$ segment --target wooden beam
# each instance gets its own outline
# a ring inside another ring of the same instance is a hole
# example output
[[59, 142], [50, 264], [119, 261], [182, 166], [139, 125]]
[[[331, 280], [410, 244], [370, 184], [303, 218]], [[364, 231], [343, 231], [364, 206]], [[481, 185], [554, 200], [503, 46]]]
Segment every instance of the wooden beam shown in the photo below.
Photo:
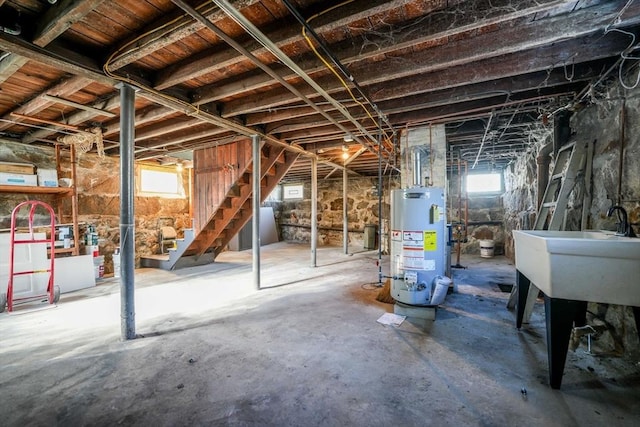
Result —
[[[568, 15], [556, 16], [527, 23], [526, 25], [510, 25], [503, 29], [480, 34], [472, 38], [457, 41], [454, 48], [448, 43], [440, 43], [435, 46], [418, 52], [411, 50], [402, 57], [395, 56], [385, 61], [365, 62], [350, 69], [352, 73], [361, 85], [370, 85], [377, 84], [388, 85], [389, 81], [437, 71], [445, 71], [453, 67], [497, 57], [514, 54], [545, 46], [555, 50], [554, 44], [561, 43], [566, 40], [577, 39], [593, 34], [603, 37], [599, 33], [615, 18], [618, 11], [617, 4], [607, 4], [598, 7], [586, 8]], [[297, 98], [284, 89], [275, 89], [259, 98], [254, 98], [247, 102], [245, 97], [224, 105], [224, 117], [230, 117], [239, 114], [245, 114], [294, 102]], [[317, 79], [318, 83], [329, 93], [341, 92], [344, 88], [332, 75]], [[574, 52], [566, 51], [555, 58], [551, 58], [544, 68], [552, 68], [564, 62], [569, 66], [578, 61], [571, 57]], [[640, 4], [632, 5], [634, 14], [619, 25], [627, 26], [640, 24]], [[313, 90], [304, 85], [300, 85], [301, 92], [309, 97], [314, 95]], [[604, 37], [608, 40], [613, 39], [611, 34]], [[585, 51], [584, 45], [577, 50]], [[369, 92], [377, 98], [373, 91]]]
[[[83, 57], [70, 53], [70, 57], [60, 56], [59, 49], [46, 48], [45, 50], [13, 36], [0, 32], [0, 50], [5, 50], [15, 52], [32, 60], [51, 66], [65, 72], [80, 76], [71, 79], [91, 79], [99, 83], [115, 86], [121, 82], [103, 74], [102, 70], [98, 68], [89, 58]], [[212, 124], [248, 137], [257, 134], [273, 145], [282, 146], [287, 150], [307, 156], [316, 156], [299, 147], [291, 145], [272, 136], [225, 118], [219, 116], [202, 109], [191, 106], [184, 101], [164, 94], [142, 90], [138, 95], [177, 112], [196, 117], [204, 122]], [[0, 123], [0, 130], [2, 130], [2, 123]], [[341, 168], [344, 166], [335, 165]]]
[[[57, 96], [65, 96], [77, 92], [91, 83], [89, 79], [82, 77], [72, 77], [67, 79], [66, 79], [50, 88], [45, 91], [45, 93]], [[38, 95], [19, 107], [13, 110], [11, 113], [23, 114], [28, 116], [39, 112], [52, 105], [52, 102], [45, 99]], [[10, 123], [0, 123], [0, 130], [4, 130], [13, 125]]]
[[24, 65], [28, 62], [27, 58], [14, 54], [10, 54], [0, 61], [0, 85], [4, 82], [9, 78], [16, 72]]
[[[185, 143], [194, 140], [205, 138], [211, 138], [228, 133], [229, 131], [223, 128], [215, 128], [198, 131], [200, 132], [188, 132], [178, 136], [172, 136], [166, 135], [160, 143], [155, 143], [151, 145], [140, 147], [135, 150], [136, 154], [152, 150], [165, 149], [169, 147]], [[243, 139], [247, 139], [245, 135]]]
[[[135, 113], [135, 122], [137, 126], [154, 121], [159, 120], [165, 117], [175, 114], [175, 110], [162, 106], [151, 106]], [[112, 135], [118, 133], [120, 128], [119, 118], [118, 120], [111, 121], [106, 124], [103, 129], [103, 136]]]
[[[417, 93], [413, 87], [428, 87], [432, 91], [502, 78], [551, 69], [563, 64], [570, 65], [605, 58], [617, 54], [628, 47], [628, 38], [621, 34], [612, 32], [604, 37], [600, 34], [564, 41], [559, 41], [551, 46], [542, 46], [537, 48], [515, 52], [509, 55], [494, 56], [488, 52], [492, 46], [484, 47], [488, 58], [465, 64], [457, 61], [459, 66], [449, 65], [449, 61], [441, 60], [430, 53], [421, 55], [427, 57], [424, 62], [418, 61], [420, 54], [413, 54], [407, 61], [407, 67], [400, 66], [392, 59], [393, 65], [378, 63], [376, 70], [370, 70], [368, 75], [355, 78], [365, 87], [373, 100], [393, 98], [396, 91], [407, 93]], [[238, 99], [225, 104], [223, 110], [225, 118], [289, 104], [297, 100], [287, 92], [279, 88], [265, 93], [260, 97]], [[343, 92], [343, 86], [330, 77], [316, 80], [327, 92], [334, 94]], [[302, 86], [299, 91], [310, 97], [316, 96], [312, 88]], [[457, 53], [442, 53], [447, 58]], [[400, 80], [401, 84], [395, 84], [394, 79]], [[406, 69], [411, 69], [413, 74], [408, 74]]]
[[137, 142], [165, 135], [162, 139], [167, 139], [166, 135], [203, 124], [199, 119], [194, 119], [186, 118], [183, 116], [167, 119], [136, 131], [135, 140]]
[[46, 49], [34, 45], [18, 37], [9, 35], [0, 31], [0, 50], [8, 51], [67, 73], [84, 77], [105, 85], [114, 85], [118, 83], [116, 80], [104, 75], [101, 65], [95, 60], [79, 54], [78, 53], [62, 47], [55, 43], [51, 43]]
[[[124, 51], [117, 55], [110, 64], [111, 70], [117, 70], [163, 48], [199, 31], [204, 28], [202, 24], [185, 15], [180, 9], [150, 24], [136, 34], [136, 39], [140, 33], [146, 35], [132, 43], [130, 39], [120, 45], [114, 52]], [[202, 1], [196, 9], [206, 17], [213, 22], [226, 18], [226, 14], [221, 11], [212, 1]], [[231, 3], [237, 8], [245, 8], [261, 1], [259, 0], [235, 0]]]
[[94, 116], [100, 116], [100, 115], [113, 118], [116, 117], [116, 114], [109, 111], [102, 110], [91, 106], [82, 104], [69, 100], [60, 97], [44, 94], [40, 96], [46, 100], [56, 103], [73, 107], [79, 109], [94, 113]]
[[26, 121], [30, 121], [38, 123], [47, 124], [54, 126], [59, 127], [70, 130], [78, 131], [82, 130], [79, 127], [57, 122], [50, 120], [33, 117], [17, 113], [10, 113], [11, 117], [15, 117]]
[[[98, 115], [91, 110], [84, 110], [72, 114], [66, 119], [67, 124], [74, 125], [79, 125], [94, 118]], [[25, 135], [22, 139], [23, 143], [28, 144], [47, 137], [57, 132], [57, 129], [40, 129]], [[93, 107], [102, 111], [108, 111], [120, 107], [120, 99], [119, 94], [107, 100], [92, 104]]]
[[[247, 60], [244, 56], [230, 48], [221, 52], [217, 48], [212, 48], [184, 61], [165, 68], [159, 73], [155, 83], [156, 89], [165, 89], [191, 79], [210, 73], [212, 70], [231, 66]], [[399, 8], [405, 4], [405, 0], [358, 0], [354, 2], [320, 16], [314, 22], [318, 33], [328, 32], [339, 28], [345, 28], [357, 21], [367, 19], [371, 16], [391, 11]], [[301, 36], [300, 26], [296, 24], [282, 26], [274, 31], [269, 32], [265, 35], [281, 49], [300, 42]], [[252, 39], [242, 45], [255, 56], [260, 57], [268, 53], [267, 49], [262, 46], [258, 41]]]
[[[539, 2], [535, 1], [522, 1], [505, 8], [506, 1], [501, 0], [493, 3], [493, 9], [487, 6], [485, 1], [477, 1], [465, 2], [465, 12], [455, 15], [456, 26], [451, 26], [451, 16], [456, 14], [455, 9], [462, 7], [454, 4], [450, 5], [454, 10], [441, 10], [429, 14], [428, 26], [424, 24], [425, 17], [421, 16], [408, 23], [403, 24], [401, 29], [388, 28], [379, 35], [375, 34], [347, 40], [332, 45], [331, 49], [344, 65], [391, 54], [395, 51], [402, 51], [418, 45], [443, 43], [450, 38], [467, 32], [513, 20], [550, 9], [566, 2], [560, 1]], [[200, 87], [194, 97], [194, 102], [201, 104], [236, 95], [248, 91], [256, 90], [274, 84], [273, 80], [262, 72], [233, 82], [220, 85], [216, 83]], [[326, 70], [324, 65], [314, 54], [296, 60], [309, 75]], [[273, 70], [286, 80], [296, 77], [287, 67], [275, 65]], [[216, 62], [197, 61], [200, 68], [198, 73], [209, 71], [216, 66]], [[388, 34], [393, 34], [393, 43], [389, 42]], [[209, 58], [214, 59], [213, 53]]]
[[[497, 93], [516, 93], [529, 90], [533, 87], [541, 86], [550, 87], [567, 84], [566, 76], [562, 67], [551, 71], [544, 71], [531, 73], [476, 83], [437, 91], [433, 91], [428, 79], [419, 80], [425, 83], [425, 90], [414, 87], [417, 92], [392, 91], [393, 97], [389, 98], [376, 97], [376, 102], [379, 108], [386, 114], [406, 112], [418, 108], [426, 108], [490, 97]], [[247, 115], [245, 120], [247, 125], [272, 124], [266, 129], [276, 132], [280, 130], [280, 124], [288, 126], [292, 123], [291, 116], [302, 118], [315, 115], [316, 111], [306, 106], [294, 109], [284, 109], [271, 112], [260, 112]], [[587, 63], [575, 65], [573, 82], [584, 81], [597, 77], [604, 63]], [[388, 82], [391, 86], [402, 83], [401, 80]], [[349, 107], [350, 113], [357, 114], [356, 109]], [[326, 112], [336, 111], [327, 107]], [[429, 92], [429, 97], [423, 96], [425, 92]]]
[[49, 7], [49, 8], [42, 18], [38, 19], [34, 37], [32, 42], [37, 46], [44, 47], [63, 33], [75, 23], [83, 19], [89, 13], [101, 4], [105, 0], [63, 0]]

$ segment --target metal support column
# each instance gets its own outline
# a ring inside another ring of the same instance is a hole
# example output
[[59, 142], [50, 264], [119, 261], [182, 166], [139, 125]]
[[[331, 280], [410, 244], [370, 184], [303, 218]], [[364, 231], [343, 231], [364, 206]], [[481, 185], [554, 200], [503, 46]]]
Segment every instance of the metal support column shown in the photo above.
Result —
[[120, 88], [121, 101], [120, 114], [120, 229], [121, 264], [120, 292], [121, 296], [121, 336], [122, 340], [134, 339], [136, 335], [135, 330], [134, 278], [135, 262], [134, 195], [135, 184], [134, 163], [134, 143], [135, 91], [133, 87], [124, 82]]
[[253, 276], [253, 280], [256, 290], [260, 290], [260, 205], [261, 201], [260, 188], [261, 177], [260, 166], [261, 159], [260, 152], [260, 139], [258, 135], [252, 135], [252, 148], [253, 170], [252, 178], [253, 188], [253, 198], [252, 203], [253, 207], [252, 222], [252, 232]]
[[348, 254], [348, 204], [347, 191], [348, 181], [347, 170], [345, 167], [343, 170], [343, 246], [344, 254]]
[[317, 178], [317, 158], [312, 156], [311, 161], [311, 240], [311, 267], [316, 267], [317, 265], [316, 253], [317, 249], [317, 233], [318, 235], [317, 212], [318, 185]]
[[382, 217], [382, 193], [383, 189], [382, 176], [382, 123], [379, 124], [378, 143], [378, 187], [377, 189], [378, 195], [378, 258], [377, 262], [378, 266], [378, 285], [382, 287], [382, 280], [383, 276], [382, 271], [382, 228], [383, 224]]

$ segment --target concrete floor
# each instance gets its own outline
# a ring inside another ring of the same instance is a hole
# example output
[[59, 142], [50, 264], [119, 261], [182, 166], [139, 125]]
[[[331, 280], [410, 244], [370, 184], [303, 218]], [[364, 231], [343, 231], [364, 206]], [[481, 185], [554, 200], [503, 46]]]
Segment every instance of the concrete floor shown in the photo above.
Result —
[[538, 303], [530, 325], [517, 332], [513, 313], [504, 308], [509, 294], [499, 290], [498, 284], [514, 284], [514, 269], [505, 258], [462, 257], [467, 270], [453, 270], [459, 293], [449, 294], [433, 322], [408, 319], [399, 327], [384, 326], [375, 321], [394, 306], [375, 301], [378, 290], [369, 283], [377, 281], [376, 252], [362, 252], [346, 257], [339, 248], [319, 248], [317, 268], [309, 268], [309, 246], [281, 243], [262, 248], [262, 291], [254, 291], [251, 282], [251, 252], [224, 253], [214, 265], [171, 272], [144, 269], [136, 271], [137, 340], [120, 342], [119, 281], [108, 278], [95, 288], [63, 295], [58, 307], [37, 311], [0, 315], [0, 426], [150, 425], [397, 426], [487, 426], [522, 425], [529, 426], [638, 425], [640, 418], [640, 366], [632, 360], [585, 354], [584, 345], [569, 354], [562, 390], [551, 390], [548, 385], [543, 307]]

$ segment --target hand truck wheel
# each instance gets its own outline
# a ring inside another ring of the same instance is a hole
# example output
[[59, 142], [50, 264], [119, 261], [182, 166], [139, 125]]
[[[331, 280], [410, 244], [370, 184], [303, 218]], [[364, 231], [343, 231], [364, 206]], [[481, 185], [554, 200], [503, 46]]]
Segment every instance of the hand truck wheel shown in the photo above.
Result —
[[59, 286], [55, 285], [54, 286], [54, 294], [53, 303], [57, 303], [59, 301], [60, 297], [60, 290]]
[[7, 302], [7, 295], [4, 293], [0, 293], [0, 313], [4, 312], [6, 308]]

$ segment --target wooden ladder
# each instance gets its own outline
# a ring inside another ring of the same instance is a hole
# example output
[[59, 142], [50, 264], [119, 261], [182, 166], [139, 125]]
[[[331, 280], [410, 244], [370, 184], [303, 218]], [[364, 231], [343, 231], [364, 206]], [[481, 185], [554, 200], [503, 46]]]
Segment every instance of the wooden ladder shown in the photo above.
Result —
[[[587, 225], [588, 213], [591, 203], [591, 194], [590, 187], [592, 168], [593, 142], [585, 143], [578, 143], [574, 141], [563, 146], [558, 150], [553, 170], [546, 189], [534, 224], [533, 230], [547, 230], [562, 231], [566, 228], [567, 210], [569, 198], [577, 183], [582, 180], [585, 191], [582, 208], [581, 229], [585, 229]], [[530, 287], [523, 316], [523, 323], [529, 323], [535, 302], [539, 294], [538, 288], [532, 283]], [[517, 287], [513, 286], [507, 307], [513, 308], [517, 300]]]

